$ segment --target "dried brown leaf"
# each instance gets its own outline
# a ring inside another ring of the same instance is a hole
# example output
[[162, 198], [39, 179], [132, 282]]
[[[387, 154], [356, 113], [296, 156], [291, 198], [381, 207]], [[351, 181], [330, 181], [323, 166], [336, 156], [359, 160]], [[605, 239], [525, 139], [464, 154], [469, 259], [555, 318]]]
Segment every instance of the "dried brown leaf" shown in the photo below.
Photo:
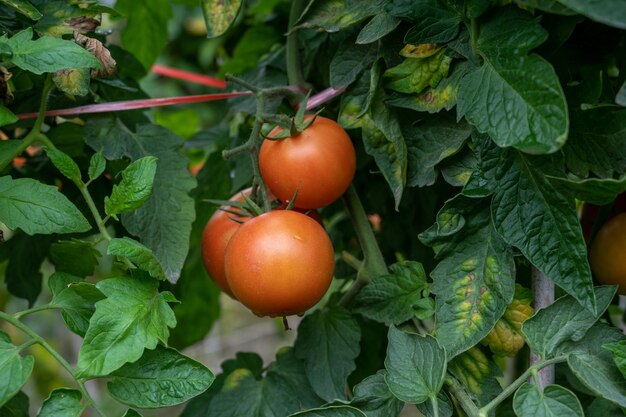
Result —
[[98, 40], [81, 34], [75, 31], [74, 36], [76, 43], [80, 45], [95, 56], [101, 63], [103, 67], [102, 69], [91, 69], [91, 78], [102, 78], [115, 75], [117, 71], [117, 66], [115, 61], [112, 57], [110, 51]]

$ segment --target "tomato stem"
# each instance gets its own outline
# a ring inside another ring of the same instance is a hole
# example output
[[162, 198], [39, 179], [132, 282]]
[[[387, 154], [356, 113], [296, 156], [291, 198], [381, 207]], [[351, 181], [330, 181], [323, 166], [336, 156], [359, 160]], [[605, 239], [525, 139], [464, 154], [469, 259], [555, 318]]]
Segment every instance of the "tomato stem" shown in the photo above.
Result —
[[293, 0], [290, 11], [288, 26], [288, 32], [286, 44], [286, 60], [288, 81], [290, 85], [301, 86], [305, 86], [306, 83], [303, 76], [299, 57], [298, 42], [298, 31], [293, 29], [305, 8], [307, 2], [303, 0]]
[[479, 412], [478, 408], [472, 399], [470, 398], [465, 389], [454, 377], [448, 375], [445, 380], [445, 383], [448, 387], [450, 393], [456, 398], [459, 403], [461, 407], [469, 417], [479, 417]]

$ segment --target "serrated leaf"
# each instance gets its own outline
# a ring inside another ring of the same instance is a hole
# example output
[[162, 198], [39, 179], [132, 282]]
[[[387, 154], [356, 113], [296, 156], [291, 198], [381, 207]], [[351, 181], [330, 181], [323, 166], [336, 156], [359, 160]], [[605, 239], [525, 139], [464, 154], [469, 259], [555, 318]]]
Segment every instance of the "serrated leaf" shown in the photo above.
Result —
[[[536, 312], [534, 316], [524, 322], [522, 326], [522, 332], [531, 349], [545, 360], [554, 356], [562, 349], [561, 344], [570, 341], [580, 341], [597, 320], [597, 317], [582, 306], [572, 296], [564, 296], [557, 300], [551, 305]], [[599, 316], [603, 313], [610, 303], [615, 293], [615, 287], [610, 286], [596, 287], [596, 296]]]
[[142, 244], [151, 249], [163, 268], [170, 281], [174, 282], [178, 279], [189, 249], [189, 238], [192, 223], [195, 217], [194, 202], [189, 193], [196, 185], [196, 181], [187, 170], [188, 158], [179, 152], [183, 143], [180, 139], [164, 128], [153, 125], [138, 125], [136, 133], [128, 131], [120, 122], [108, 120], [91, 121], [87, 126], [86, 141], [95, 150], [102, 149], [106, 158], [111, 160], [129, 156], [133, 161], [151, 154], [159, 159], [153, 185], [152, 194], [145, 204], [133, 212], [122, 214], [122, 223], [131, 234], [139, 237]]
[[361, 74], [367, 68], [369, 68], [376, 59], [378, 55], [378, 49], [370, 46], [355, 45], [352, 39], [350, 38], [342, 42], [337, 51], [331, 60], [329, 69], [330, 73], [330, 83], [333, 88], [338, 89], [352, 84]]
[[622, 374], [626, 379], [626, 341], [619, 341], [621, 342], [609, 343], [602, 346], [612, 352], [615, 363]]
[[123, 179], [118, 184], [114, 185], [110, 198], [105, 197], [105, 212], [109, 215], [114, 216], [121, 213], [135, 210], [143, 205], [150, 197], [152, 192], [154, 179], [157, 168], [157, 158], [153, 156], [146, 156], [132, 162], [121, 174]]
[[242, 5], [242, 0], [201, 0], [201, 5], [203, 12], [207, 33], [207, 38], [211, 39], [212, 38], [218, 37], [225, 33], [234, 22]]
[[62, 233], [85, 232], [91, 228], [87, 220], [82, 214], [56, 187], [45, 185], [35, 180], [28, 178], [23, 178], [14, 180], [8, 176], [0, 177], [0, 221], [12, 229], [20, 228], [29, 235], [40, 234]]
[[93, 243], [76, 240], [65, 240], [52, 244], [50, 248], [49, 259], [55, 266], [56, 271], [64, 272], [81, 277], [85, 277], [94, 273], [95, 266], [98, 264], [98, 259], [102, 256], [98, 250], [94, 248]]
[[36, 417], [80, 417], [86, 406], [80, 403], [82, 396], [80, 391], [66, 388], [59, 388], [52, 391], [49, 397], [44, 402]]
[[107, 298], [96, 303], [96, 310], [91, 319], [89, 327], [79, 352], [77, 370], [81, 378], [90, 378], [107, 375], [126, 363], [135, 361], [141, 357], [145, 348], [154, 349], [159, 341], [166, 345], [169, 334], [169, 327], [174, 327], [176, 323], [174, 313], [158, 291], [158, 280], [136, 276], [132, 278], [127, 277], [106, 279], [99, 282], [96, 286]]
[[139, 268], [147, 272], [153, 277], [162, 280], [168, 279], [161, 266], [151, 250], [135, 240], [127, 237], [122, 238], [113, 238], [109, 243], [107, 251], [108, 254], [123, 257], [129, 260]]
[[30, 355], [21, 357], [19, 348], [13, 345], [8, 335], [0, 330], [0, 408], [15, 395], [18, 393], [32, 372], [34, 363], [34, 357]]
[[95, 310], [95, 304], [106, 297], [98, 290], [94, 284], [84, 282], [78, 278], [61, 272], [56, 272], [48, 279], [48, 284], [51, 290], [53, 297], [50, 304], [62, 308], [62, 316], [67, 325], [70, 330], [79, 335], [84, 337], [88, 329], [90, 320]]
[[403, 132], [407, 146], [408, 161], [407, 168], [407, 186], [413, 187], [417, 186], [421, 187], [434, 184], [437, 177], [436, 165], [446, 158], [455, 154], [461, 149], [470, 135], [472, 130], [471, 126], [463, 121], [457, 123], [453, 114], [445, 113], [427, 119], [414, 125], [402, 124]]
[[429, 86], [434, 88], [448, 73], [452, 59], [446, 55], [446, 51], [443, 49], [434, 55], [424, 58], [407, 58], [400, 64], [385, 71], [383, 76], [386, 81], [385, 86], [389, 89], [404, 93], [419, 93]]
[[33, 33], [32, 28], [28, 28], [8, 38], [0, 38], [0, 43], [8, 45], [12, 52], [10, 60], [13, 64], [20, 68], [38, 75], [43, 73], [54, 72], [68, 68], [100, 68], [101, 64], [93, 55], [75, 43], [71, 41], [49, 36], [43, 36], [34, 41], [32, 39]]
[[44, 147], [46, 154], [51, 161], [60, 172], [66, 177], [76, 184], [82, 183], [80, 170], [78, 166], [68, 155], [61, 151], [55, 148]]
[[364, 413], [357, 409], [350, 406], [345, 405], [339, 406], [331, 406], [333, 405], [322, 408], [313, 409], [293, 414], [288, 417], [367, 417]]
[[118, 0], [115, 4], [115, 8], [123, 15], [129, 17], [126, 26], [121, 36], [122, 45], [138, 59], [146, 69], [150, 68], [155, 61], [160, 52], [165, 46], [168, 40], [167, 24], [172, 15], [171, 7], [168, 0]]
[[125, 365], [111, 374], [111, 380], [106, 384], [111, 395], [117, 400], [125, 404], [141, 408], [154, 408], [172, 406], [183, 402], [202, 393], [211, 385], [215, 378], [213, 374], [203, 365], [183, 355], [176, 350], [157, 346], [156, 350], [146, 350], [139, 360]]
[[337, 32], [353, 25], [363, 20], [368, 17], [373, 16], [379, 13], [387, 0], [377, 0], [369, 2], [364, 2], [357, 0], [324, 0], [309, 3], [299, 23], [298, 27], [307, 28], [314, 28], [321, 29], [327, 32]]
[[28, 396], [21, 391], [20, 391], [15, 395], [0, 408], [0, 417], [30, 417], [29, 412], [29, 400]]
[[94, 153], [90, 160], [88, 171], [89, 179], [92, 181], [98, 178], [104, 171], [106, 167], [106, 160], [102, 151], [102, 150], [97, 151], [99, 152]]
[[525, 383], [516, 391], [513, 402], [513, 407], [518, 417], [584, 417], [583, 410], [579, 400], [573, 392], [559, 385], [549, 385], [543, 389], [537, 384]]
[[354, 362], [360, 351], [359, 341], [360, 337], [360, 329], [356, 321], [347, 310], [338, 307], [315, 312], [305, 317], [298, 327], [298, 336], [295, 343], [295, 356], [304, 362], [307, 377], [316, 393], [326, 401], [345, 398], [345, 387], [349, 374], [357, 367]]
[[432, 300], [428, 297], [429, 287], [423, 267], [420, 263], [413, 261], [405, 261], [391, 265], [391, 274], [377, 277], [362, 289], [356, 297], [357, 306], [354, 311], [361, 314], [370, 319], [389, 324], [399, 324], [419, 315], [426, 317], [434, 314], [434, 306]]
[[621, 29], [626, 29], [626, 4], [620, 0], [556, 0], [568, 8], [601, 23]]
[[489, 347], [493, 353], [497, 355], [513, 357], [520, 351], [526, 342], [522, 333], [522, 325], [529, 317], [533, 315], [532, 298], [532, 293], [518, 284], [516, 284], [515, 293], [513, 300], [507, 307], [502, 317], [496, 324], [494, 328], [481, 342]]
[[356, 41], [357, 44], [369, 44], [378, 40], [390, 33], [400, 24], [401, 20], [392, 16], [385, 12], [381, 12], [373, 17], [361, 30], [358, 35]]
[[514, 294], [515, 269], [512, 252], [497, 234], [492, 224], [487, 200], [477, 200], [459, 196], [447, 202], [437, 215], [437, 223], [419, 237], [426, 244], [434, 248], [440, 261], [431, 274], [434, 282], [431, 290], [436, 296], [436, 329], [439, 343], [446, 348], [449, 359], [473, 346], [490, 332], [504, 313]]
[[496, 364], [492, 361], [477, 347], [473, 347], [457, 356], [453, 360], [448, 363], [448, 369], [463, 385], [471, 397], [476, 401], [478, 405], [485, 405], [501, 393], [502, 389], [497, 379], [502, 376], [502, 373]]
[[406, 333], [391, 325], [388, 335], [389, 342], [385, 362], [386, 375], [385, 380], [390, 390], [399, 399], [410, 404], [420, 404], [432, 397], [437, 396], [442, 387], [446, 371], [447, 358], [445, 349], [439, 345], [438, 340], [431, 336], [421, 336], [416, 334]]
[[394, 397], [384, 379], [386, 372], [381, 370], [374, 375], [366, 378], [354, 387], [354, 396], [350, 404], [362, 411], [369, 417], [394, 417], [399, 415], [404, 405], [401, 401]]
[[572, 295], [582, 304], [591, 311], [595, 311], [596, 306], [586, 247], [572, 197], [563, 193], [552, 185], [545, 176], [558, 170], [558, 164], [552, 159], [534, 158], [512, 149], [500, 149], [487, 139], [483, 137], [478, 145], [480, 149], [481, 159], [486, 165], [481, 169], [483, 188], [495, 191], [491, 206], [492, 219], [496, 229], [502, 238], [509, 244], [518, 248], [530, 262], [543, 272], [556, 284]]

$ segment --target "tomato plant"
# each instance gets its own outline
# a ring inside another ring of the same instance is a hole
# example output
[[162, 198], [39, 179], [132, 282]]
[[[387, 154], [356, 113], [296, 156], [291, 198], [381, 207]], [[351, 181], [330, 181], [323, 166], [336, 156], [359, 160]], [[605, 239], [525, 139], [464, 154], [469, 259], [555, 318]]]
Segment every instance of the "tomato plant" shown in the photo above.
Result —
[[[260, 148], [259, 159], [260, 171], [270, 190], [280, 199], [286, 202], [297, 196], [294, 202], [295, 206], [306, 209], [316, 209], [327, 205], [340, 198], [352, 181], [356, 165], [355, 151], [350, 138], [340, 125], [328, 118], [317, 116], [310, 126], [306, 127], [303, 131], [279, 140], [265, 140]], [[278, 135], [284, 130], [278, 126], [269, 133], [270, 138]], [[305, 123], [315, 117], [310, 115], [304, 118]]]
[[323, 228], [314, 220], [303, 214], [286, 210], [280, 210], [264, 214], [249, 220], [233, 235], [226, 250], [225, 269], [229, 286], [240, 301], [258, 315], [283, 316], [303, 313], [317, 303], [326, 292], [333, 276], [334, 266], [334, 253], [332, 245]]
[[[0, 403], [0, 416], [160, 416], [205, 417], [479, 417], [616, 416], [626, 411], [626, 298], [617, 291], [623, 237], [621, 199], [626, 189], [626, 9], [625, 1], [537, 0], [267, 0], [233, 1], [205, 0], [0, 0]], [[245, 203], [254, 217], [235, 227], [215, 205], [248, 186], [255, 191]], [[261, 332], [237, 329], [239, 322], [249, 320], [272, 332], [278, 342], [269, 347], [252, 338]], [[270, 317], [256, 318], [249, 309], [261, 315], [303, 314], [288, 333]], [[227, 268], [210, 279], [203, 264], [203, 249], [217, 245], [214, 266]], [[202, 237], [211, 217], [221, 219], [215, 240]], [[223, 276], [246, 308], [220, 293]], [[596, 214], [578, 216], [581, 207], [601, 207]], [[318, 207], [320, 222], [302, 215]], [[226, 246], [225, 229], [237, 230]], [[270, 190], [283, 202], [277, 208]]]

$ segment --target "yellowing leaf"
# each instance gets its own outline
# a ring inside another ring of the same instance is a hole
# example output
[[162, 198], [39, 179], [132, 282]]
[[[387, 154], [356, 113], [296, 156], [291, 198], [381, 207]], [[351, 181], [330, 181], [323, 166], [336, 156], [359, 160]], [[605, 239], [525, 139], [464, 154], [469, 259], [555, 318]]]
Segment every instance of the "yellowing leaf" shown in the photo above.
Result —
[[502, 318], [496, 324], [493, 330], [483, 339], [482, 343], [489, 346], [492, 351], [497, 355], [507, 356], [511, 357], [516, 355], [519, 350], [524, 346], [525, 342], [524, 338], [521, 332], [521, 327], [524, 321], [533, 315], [532, 300], [532, 295], [529, 290], [522, 287], [516, 283], [516, 289], [513, 301], [507, 308]]
[[386, 87], [393, 90], [403, 93], [419, 93], [427, 87], [436, 87], [440, 80], [448, 74], [449, 69], [452, 59], [445, 55], [445, 50], [440, 50], [439, 52], [426, 58], [407, 58], [400, 64], [387, 70], [382, 77], [387, 79]]
[[410, 44], [406, 44], [399, 53], [406, 58], [426, 58], [432, 56], [440, 50], [442, 46], [439, 44], [416, 44], [418, 45]]

